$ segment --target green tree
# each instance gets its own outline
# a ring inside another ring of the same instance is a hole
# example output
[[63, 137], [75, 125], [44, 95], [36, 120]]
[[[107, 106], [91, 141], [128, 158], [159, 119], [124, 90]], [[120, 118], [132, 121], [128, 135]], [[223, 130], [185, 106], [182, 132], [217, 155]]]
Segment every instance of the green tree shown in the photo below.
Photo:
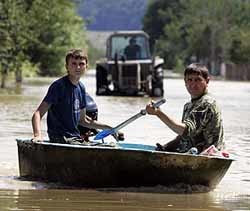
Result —
[[242, 30], [238, 32], [238, 34], [237, 39], [233, 40], [232, 45], [230, 49], [230, 58], [233, 63], [239, 64], [246, 63], [250, 63], [250, 41], [249, 43], [250, 31], [248, 30]]
[[0, 52], [1, 60], [1, 73], [2, 77], [1, 86], [3, 89], [5, 86], [5, 82], [8, 75], [9, 71], [14, 71], [16, 76], [16, 82], [22, 82], [22, 76], [20, 67], [21, 62], [25, 59], [24, 51], [26, 47], [26, 44], [28, 40], [27, 33], [28, 30], [27, 17], [25, 14], [25, 5], [23, 0], [18, 0], [14, 1], [8, 0], [2, 0], [0, 3], [0, 20], [1, 18], [0, 27], [0, 42], [1, 48]]
[[87, 50], [84, 22], [82, 18], [77, 15], [76, 10], [76, 0], [56, 0], [52, 1], [48, 0], [0, 0], [0, 46], [1, 44], [0, 55], [1, 85], [3, 89], [5, 86], [7, 77], [9, 72], [15, 72], [16, 82], [22, 82], [22, 67], [30, 66], [33, 69], [39, 68], [38, 74], [52, 76], [57, 75], [62, 73], [64, 69], [64, 58], [66, 51], [72, 48], [83, 48]]
[[[146, 22], [144, 21], [146, 31], [159, 32], [155, 39], [159, 38], [157, 44], [159, 53], [166, 59], [167, 65], [170, 68], [175, 66], [180, 58], [185, 62], [197, 61], [205, 63], [209, 66], [213, 74], [218, 74], [218, 69], [220, 62], [230, 60], [232, 51], [234, 54], [234, 58], [238, 58], [241, 52], [247, 55], [249, 49], [247, 38], [250, 30], [249, 23], [250, 10], [249, 8], [250, 2], [242, 0], [231, 0], [201, 1], [199, 0], [179, 0], [179, 7], [175, 7], [174, 4], [166, 4], [171, 1], [158, 0], [160, 1], [152, 1], [150, 6], [153, 11], [149, 14], [147, 12], [144, 20], [149, 20]], [[241, 50], [235, 49], [232, 43], [236, 44]], [[163, 6], [165, 3], [165, 7], [160, 7], [159, 5]]]
[[160, 0], [154, 1], [156, 0], [150, 0], [144, 16], [143, 19], [143, 30], [149, 34], [150, 38], [150, 44], [152, 48], [153, 48], [158, 39], [160, 39], [160, 38], [164, 32], [164, 27], [169, 24], [171, 23], [173, 18], [180, 17], [183, 9], [181, 0], [167, 0], [169, 1], [164, 0]]
[[76, 6], [73, 1], [63, 0], [56, 0], [52, 1], [48, 0], [36, 0], [32, 2], [32, 7], [29, 14], [32, 19], [32, 29], [35, 39], [30, 42], [27, 52], [32, 62], [40, 64], [40, 70], [39, 74], [43, 76], [54, 76], [62, 73], [64, 69], [64, 57], [67, 50], [74, 47], [83, 48], [87, 50], [86, 37], [84, 31], [84, 24], [83, 19], [76, 15]]
[[240, 14], [238, 9], [241, 3], [240, 1], [230, 0], [204, 1], [206, 2], [195, 0], [188, 0], [186, 3], [186, 9], [185, 13], [182, 18], [181, 22], [186, 26], [187, 34], [186, 38], [188, 45], [186, 50], [186, 57], [195, 56], [196, 60], [207, 64], [210, 68], [212, 74], [218, 74], [218, 67], [222, 59], [223, 60], [228, 60], [228, 52], [230, 48], [232, 42], [232, 38], [238, 29], [237, 25], [235, 23], [236, 16]]
[[250, 2], [248, 1], [243, 1], [240, 8], [239, 7], [239, 12], [241, 15], [236, 16], [236, 25], [238, 26], [238, 30], [237, 31], [234, 35], [232, 43], [230, 50], [230, 60], [234, 63], [239, 63], [237, 64], [246, 63], [250, 63], [250, 44], [249, 40], [250, 34]]

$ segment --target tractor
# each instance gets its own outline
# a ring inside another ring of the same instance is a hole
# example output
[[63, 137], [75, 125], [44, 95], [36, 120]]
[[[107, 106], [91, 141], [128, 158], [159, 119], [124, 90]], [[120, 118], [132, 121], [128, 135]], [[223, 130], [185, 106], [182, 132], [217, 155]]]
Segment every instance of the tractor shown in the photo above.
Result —
[[96, 62], [96, 95], [108, 95], [131, 96], [142, 96], [146, 95], [154, 97], [162, 97], [164, 93], [163, 80], [163, 71], [162, 67], [164, 62], [162, 58], [157, 57], [153, 58], [150, 51], [149, 44], [149, 37], [144, 31], [118, 31], [111, 34], [106, 41], [106, 57]]

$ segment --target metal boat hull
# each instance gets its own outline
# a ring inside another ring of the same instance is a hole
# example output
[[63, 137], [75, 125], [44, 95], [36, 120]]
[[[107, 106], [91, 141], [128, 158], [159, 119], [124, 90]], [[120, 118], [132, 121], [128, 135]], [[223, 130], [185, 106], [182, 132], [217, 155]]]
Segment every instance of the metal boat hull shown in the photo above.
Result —
[[17, 140], [18, 150], [20, 176], [26, 178], [51, 182], [58, 182], [69, 185], [85, 187], [127, 187], [150, 186], [160, 185], [167, 186], [180, 183], [192, 185], [202, 185], [213, 189], [221, 180], [230, 166], [232, 159], [175, 153], [163, 152], [155, 151], [153, 146], [136, 144], [130, 144], [120, 143], [115, 146], [88, 146], [48, 143], [50, 142], [34, 143], [28, 140]]

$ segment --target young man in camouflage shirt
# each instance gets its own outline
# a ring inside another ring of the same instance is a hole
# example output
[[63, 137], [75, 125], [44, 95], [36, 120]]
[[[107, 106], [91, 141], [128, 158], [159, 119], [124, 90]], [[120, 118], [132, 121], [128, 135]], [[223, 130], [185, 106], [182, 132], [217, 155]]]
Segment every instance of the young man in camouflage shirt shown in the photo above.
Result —
[[146, 109], [148, 114], [155, 115], [162, 121], [171, 129], [179, 135], [175, 139], [164, 145], [157, 143], [157, 150], [167, 151], [174, 152], [187, 152], [190, 148], [195, 147], [197, 148], [199, 153], [207, 148], [212, 145], [216, 146], [219, 150], [223, 149], [224, 145], [223, 140], [223, 128], [221, 114], [220, 110], [215, 100], [208, 94], [208, 90], [209, 76], [208, 69], [204, 65], [196, 63], [192, 63], [186, 68], [184, 72], [184, 79], [186, 88], [189, 93], [191, 97], [191, 101], [185, 104], [181, 122], [176, 121], [168, 116], [168, 115], [162, 112], [159, 108], [155, 109], [151, 104], [147, 105]]

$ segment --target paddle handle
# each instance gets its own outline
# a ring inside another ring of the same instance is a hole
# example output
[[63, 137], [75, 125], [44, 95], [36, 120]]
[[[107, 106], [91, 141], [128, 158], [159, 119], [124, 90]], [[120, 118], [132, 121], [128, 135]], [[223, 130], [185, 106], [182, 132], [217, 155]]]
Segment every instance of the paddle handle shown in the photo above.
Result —
[[[134, 121], [140, 117], [144, 115], [146, 115], [146, 109], [142, 109], [141, 111], [128, 119], [117, 126], [113, 128], [113, 131], [117, 132], [119, 130], [129, 124]], [[154, 103], [153, 102], [153, 107], [156, 108], [157, 108], [166, 102], [166, 100], [164, 99], [162, 99], [158, 101]]]
[[113, 128], [113, 131], [117, 132], [119, 130], [129, 124], [137, 119], [142, 116], [146, 114], [147, 113], [141, 112], [144, 110], [141, 110], [141, 111], [128, 119], [117, 126]]
[[164, 98], [160, 100], [154, 103], [153, 104], [154, 109], [155, 108], [159, 108], [160, 106], [166, 102], [166, 98], [165, 100]]
[[[147, 114], [146, 109], [142, 109], [140, 112], [131, 117], [112, 129], [104, 130], [100, 132], [95, 136], [94, 140], [97, 140], [102, 139], [108, 136], [109, 135], [116, 133], [116, 132], [130, 123], [134, 121], [140, 117]], [[167, 101], [164, 99], [162, 99], [158, 101], [154, 103], [153, 102], [153, 107], [157, 108], [161, 105], [165, 103]]]

